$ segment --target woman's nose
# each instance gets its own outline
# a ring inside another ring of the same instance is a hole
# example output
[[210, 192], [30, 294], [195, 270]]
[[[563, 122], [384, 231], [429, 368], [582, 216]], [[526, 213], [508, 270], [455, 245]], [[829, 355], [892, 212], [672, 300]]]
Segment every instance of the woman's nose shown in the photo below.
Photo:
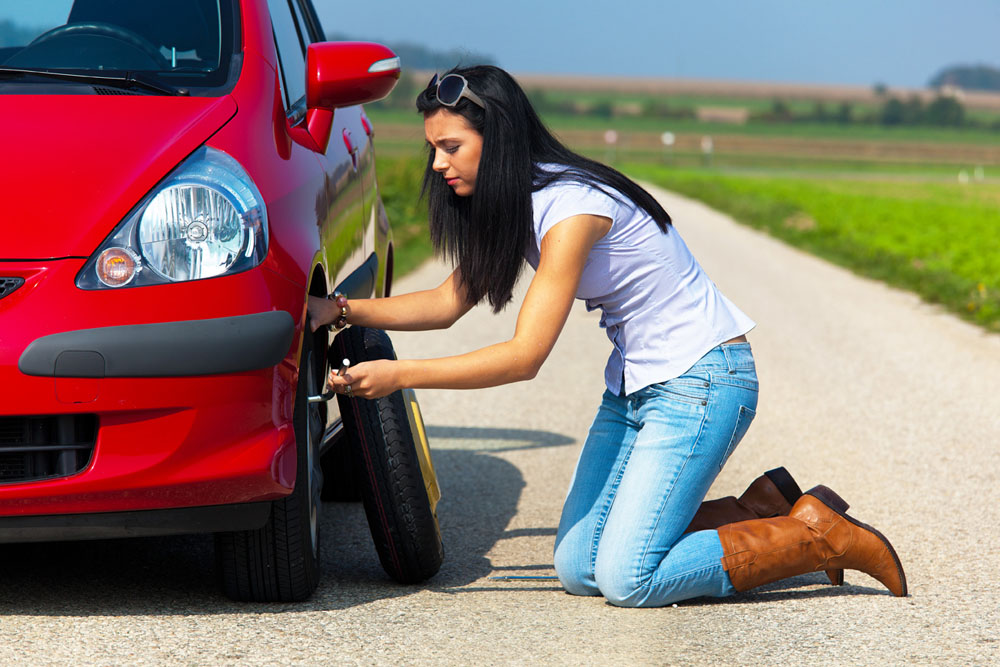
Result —
[[444, 151], [437, 149], [435, 152], [435, 157], [431, 167], [436, 171], [441, 172], [447, 171], [448, 163], [446, 159]]

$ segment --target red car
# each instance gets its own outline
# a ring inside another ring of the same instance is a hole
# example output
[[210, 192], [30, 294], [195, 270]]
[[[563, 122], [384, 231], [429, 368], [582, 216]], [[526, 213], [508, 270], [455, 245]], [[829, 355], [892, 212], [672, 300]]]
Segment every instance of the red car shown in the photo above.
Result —
[[221, 583], [227, 595], [246, 600], [298, 600], [309, 596], [318, 584], [321, 497], [361, 492], [382, 563], [398, 581], [419, 581], [437, 572], [442, 555], [434, 505], [439, 495], [413, 393], [329, 403], [321, 393], [331, 358], [356, 361], [393, 354], [384, 332], [351, 328], [338, 335], [328, 353], [330, 331], [308, 332], [307, 295], [325, 296], [338, 289], [354, 298], [389, 294], [392, 277], [392, 239], [375, 176], [372, 127], [359, 105], [388, 95], [399, 76], [399, 59], [377, 43], [327, 43], [310, 0], [65, 0], [0, 7], [0, 96], [2, 219], [0, 242], [0, 543], [214, 531]]

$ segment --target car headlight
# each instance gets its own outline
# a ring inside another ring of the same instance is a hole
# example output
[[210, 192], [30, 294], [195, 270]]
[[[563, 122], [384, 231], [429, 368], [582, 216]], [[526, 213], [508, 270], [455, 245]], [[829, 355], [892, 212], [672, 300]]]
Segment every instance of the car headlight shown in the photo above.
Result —
[[266, 210], [261, 195], [245, 170], [230, 156], [216, 149], [203, 147], [196, 151], [145, 197], [88, 260], [77, 277], [76, 286], [85, 289], [100, 289], [159, 284], [204, 279], [244, 271], [259, 264], [267, 254], [268, 234]]

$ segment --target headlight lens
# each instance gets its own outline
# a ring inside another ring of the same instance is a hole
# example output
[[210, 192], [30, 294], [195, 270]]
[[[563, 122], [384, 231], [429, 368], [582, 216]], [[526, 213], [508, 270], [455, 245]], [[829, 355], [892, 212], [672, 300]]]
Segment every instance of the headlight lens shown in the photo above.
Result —
[[249, 176], [235, 160], [218, 150], [203, 146], [184, 162], [140, 203], [90, 259], [77, 278], [77, 286], [87, 289], [144, 285], [205, 279], [246, 270], [260, 263], [266, 255], [268, 239], [266, 213], [262, 198]]
[[167, 188], [154, 197], [140, 218], [138, 232], [142, 255], [157, 273], [172, 280], [189, 280], [212, 277], [225, 273], [234, 263], [247, 246], [252, 253], [253, 238], [242, 225], [241, 216], [221, 192], [202, 186], [184, 185]]

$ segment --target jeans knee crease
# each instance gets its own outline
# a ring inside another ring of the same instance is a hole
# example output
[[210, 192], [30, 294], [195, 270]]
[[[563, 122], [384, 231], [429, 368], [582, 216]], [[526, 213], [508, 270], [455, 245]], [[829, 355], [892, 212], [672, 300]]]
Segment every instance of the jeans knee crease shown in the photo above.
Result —
[[604, 506], [595, 523], [595, 528], [592, 541], [590, 562], [592, 569], [596, 564], [597, 556], [599, 544], [605, 524], [613, 506], [616, 494], [634, 447], [635, 439], [633, 438], [624, 456], [621, 464], [616, 472], [613, 483], [609, 489], [608, 497]]
[[650, 577], [649, 587], [670, 583], [705, 573], [713, 572], [722, 567], [721, 562], [717, 565], [711, 565], [691, 570], [681, 573], [671, 573], [671, 576], [654, 581], [655, 575]]

